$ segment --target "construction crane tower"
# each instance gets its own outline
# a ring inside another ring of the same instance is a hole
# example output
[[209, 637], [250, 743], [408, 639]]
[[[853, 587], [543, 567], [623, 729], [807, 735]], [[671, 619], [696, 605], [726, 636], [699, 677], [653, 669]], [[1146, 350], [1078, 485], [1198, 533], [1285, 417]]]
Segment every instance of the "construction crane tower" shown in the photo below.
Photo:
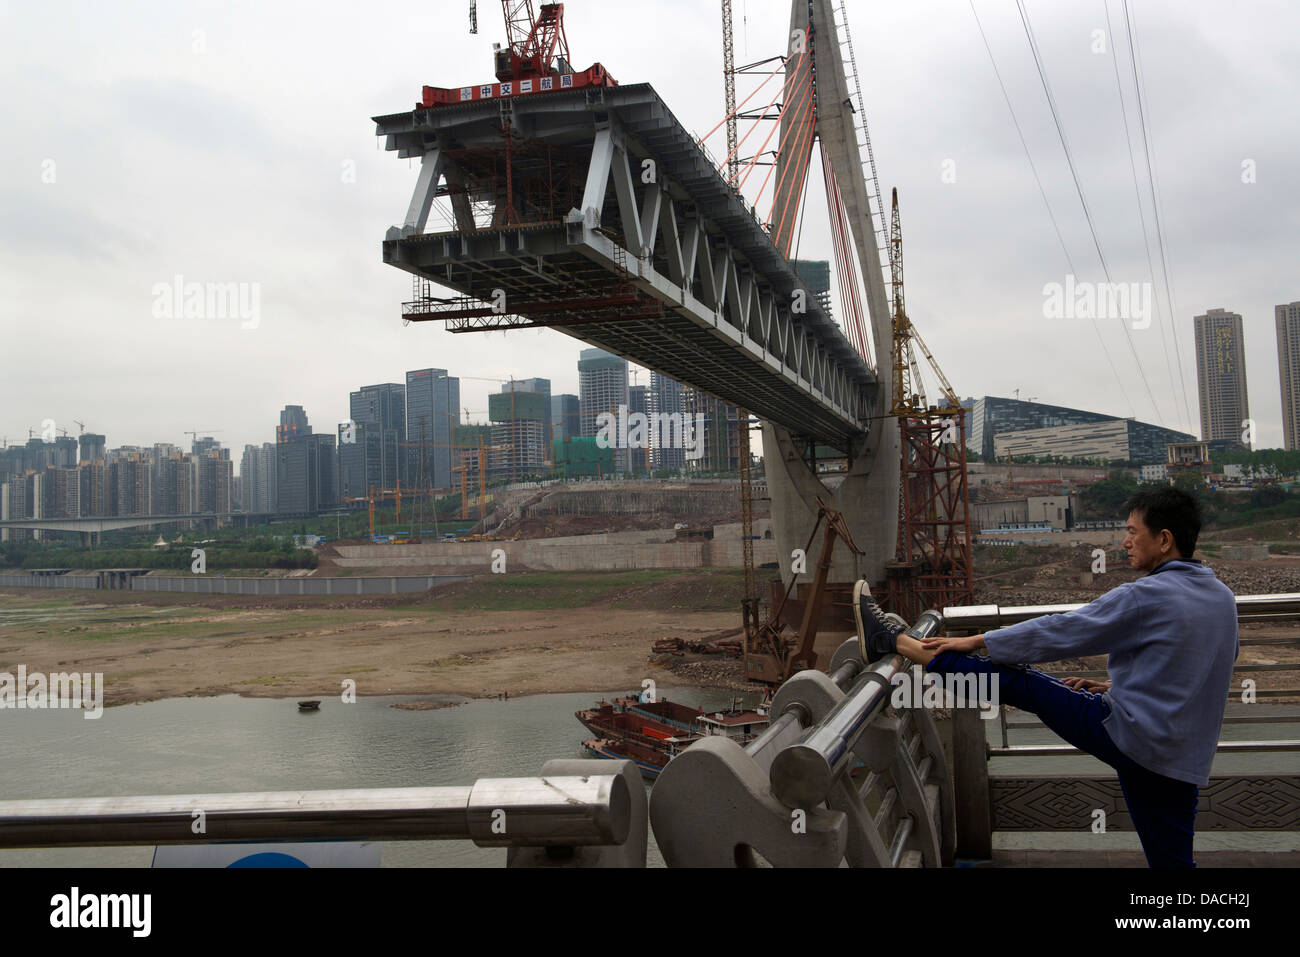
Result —
[[[898, 417], [902, 442], [902, 468], [899, 505], [899, 529], [895, 561], [887, 565], [890, 608], [912, 621], [927, 609], [970, 603], [973, 599], [973, 575], [965, 442], [965, 410], [944, 373], [907, 315], [904, 292], [901, 219], [896, 188], [892, 195], [890, 258], [893, 301], [892, 346], [891, 353], [894, 399], [891, 414]], [[915, 352], [921, 352], [938, 382], [941, 395], [936, 405], [928, 404]]]

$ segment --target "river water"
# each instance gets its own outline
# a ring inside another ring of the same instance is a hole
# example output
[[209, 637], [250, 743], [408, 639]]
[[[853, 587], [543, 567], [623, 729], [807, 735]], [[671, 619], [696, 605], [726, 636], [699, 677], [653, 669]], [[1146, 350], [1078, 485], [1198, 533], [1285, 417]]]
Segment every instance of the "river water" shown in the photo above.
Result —
[[[467, 786], [479, 778], [536, 776], [549, 758], [588, 757], [580, 743], [592, 735], [574, 718], [575, 711], [591, 706], [602, 694], [584, 693], [476, 700], [437, 710], [403, 710], [391, 705], [420, 699], [412, 696], [359, 697], [354, 705], [326, 697], [317, 713], [299, 712], [293, 700], [229, 697], [172, 699], [105, 709], [101, 718], [88, 721], [76, 710], [0, 710], [0, 800], [130, 795], [357, 788]], [[503, 867], [506, 850], [479, 848], [470, 841], [385, 842], [381, 857], [383, 866]], [[0, 866], [150, 866], [153, 848], [0, 850]], [[709, 689], [660, 687], [659, 695], [710, 711], [728, 705], [731, 693]], [[662, 867], [662, 859], [651, 837], [649, 864]]]
[[[470, 785], [480, 777], [534, 776], [551, 757], [585, 757], [579, 742], [590, 736], [572, 715], [602, 697], [596, 692], [479, 700], [436, 710], [403, 710], [391, 706], [415, 697], [362, 697], [353, 705], [326, 697], [318, 713], [300, 713], [293, 700], [223, 697], [175, 699], [107, 708], [99, 720], [86, 720], [79, 711], [0, 710], [0, 799], [355, 788]], [[384, 843], [380, 856], [383, 866], [503, 867], [505, 850], [479, 848], [468, 841]], [[152, 847], [0, 851], [0, 866], [150, 866]], [[1005, 833], [995, 835], [996, 847], [1026, 847], [1139, 849], [1135, 834], [1115, 832], [1041, 835]], [[989, 769], [994, 775], [1108, 772], [1104, 764], [1085, 757], [995, 758]], [[1197, 833], [1197, 851], [1227, 847], [1276, 851], [1300, 848], [1298, 835], [1275, 832], [1220, 834]], [[1215, 772], [1300, 773], [1300, 753], [1220, 755]], [[684, 687], [659, 689], [661, 696], [712, 711], [730, 702], [728, 691]], [[1300, 737], [1300, 723], [1224, 726], [1224, 739]], [[1012, 744], [1059, 743], [1046, 729], [1012, 729]], [[997, 720], [987, 722], [990, 744], [1001, 744]], [[664, 864], [651, 834], [648, 864]]]

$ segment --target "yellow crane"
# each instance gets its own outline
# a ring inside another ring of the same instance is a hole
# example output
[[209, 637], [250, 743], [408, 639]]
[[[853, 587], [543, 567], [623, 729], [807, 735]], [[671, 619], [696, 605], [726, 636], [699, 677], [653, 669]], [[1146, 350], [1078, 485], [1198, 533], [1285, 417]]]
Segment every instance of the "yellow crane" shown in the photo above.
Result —
[[[892, 346], [893, 388], [892, 416], [940, 418], [963, 413], [961, 402], [916, 328], [906, 314], [904, 290], [901, 222], [897, 191], [894, 187], [892, 194], [890, 257], [893, 299]], [[923, 384], [913, 349], [913, 343], [921, 351], [939, 382], [942, 395], [942, 405], [928, 409]]]

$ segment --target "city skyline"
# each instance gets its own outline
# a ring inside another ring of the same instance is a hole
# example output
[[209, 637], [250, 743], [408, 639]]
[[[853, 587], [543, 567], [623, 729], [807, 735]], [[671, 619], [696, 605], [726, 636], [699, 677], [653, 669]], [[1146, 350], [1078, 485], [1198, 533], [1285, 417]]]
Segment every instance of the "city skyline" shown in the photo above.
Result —
[[[320, 422], [346, 420], [338, 385], [390, 381], [395, 354], [411, 367], [517, 371], [574, 393], [568, 337], [551, 329], [453, 337], [436, 324], [400, 324], [410, 279], [379, 261], [384, 229], [402, 219], [416, 175], [411, 166], [373, 148], [371, 116], [409, 107], [422, 84], [455, 85], [490, 76], [495, 26], [476, 39], [455, 35], [440, 15], [412, 4], [394, 9], [405, 29], [326, 6], [310, 25], [271, 5], [241, 25], [221, 12], [162, 7], [123, 31], [111, 9], [86, 5], [74, 36], [45, 8], [15, 9], [8, 35], [25, 37], [2, 62], [11, 94], [0, 109], [21, 148], [0, 158], [8, 213], [0, 236], [10, 268], [0, 320], [10, 339], [49, 359], [14, 365], [0, 390], [1, 432], [15, 439], [48, 418], [76, 433], [74, 418], [135, 444], [205, 426], [234, 449], [265, 441], [264, 410], [301, 402]], [[1104, 280], [1015, 11], [979, 5], [979, 14], [1069, 253], [1060, 248], [970, 11], [927, 2], [874, 10], [876, 32], [904, 42], [872, 44], [859, 64], [882, 186], [898, 185], [906, 236], [909, 313], [961, 394], [1027, 395], [1196, 432], [1194, 393], [1189, 318], [1221, 302], [1243, 315], [1259, 446], [1281, 446], [1278, 368], [1269, 329], [1275, 304], [1296, 300], [1285, 217], [1300, 188], [1293, 149], [1300, 79], [1286, 67], [1300, 12], [1274, 7], [1253, 18], [1165, 0], [1137, 10], [1150, 133], [1181, 343], [1181, 367], [1164, 356], [1162, 305], [1148, 329], [1131, 329], [1131, 352], [1121, 322], [1098, 323], [1115, 369], [1113, 373], [1088, 320], [1045, 318], [1045, 284]], [[1100, 10], [1068, 6], [1034, 10], [1035, 25], [1114, 281], [1164, 284], [1148, 274], [1111, 54], [1116, 45]], [[622, 83], [649, 82], [688, 129], [707, 132], [722, 114], [717, 30], [680, 31], [685, 1], [605, 11], [579, 0], [571, 8], [571, 42], [584, 60], [601, 60]], [[244, 283], [258, 321], [185, 320], [172, 290], [187, 283]], [[746, 62], [783, 49], [787, 4], [750, 0], [737, 25], [737, 57]], [[799, 257], [830, 258], [825, 212], [812, 197]], [[324, 70], [321, 50], [348, 49], [349, 69]], [[475, 385], [463, 397], [472, 409], [485, 409], [488, 387]], [[1140, 355], [1157, 405], [1152, 409], [1132, 355]], [[66, 53], [56, 65], [39, 58], [53, 44]], [[95, 64], [94, 84], [72, 63]], [[644, 42], [621, 42], [632, 29]]]

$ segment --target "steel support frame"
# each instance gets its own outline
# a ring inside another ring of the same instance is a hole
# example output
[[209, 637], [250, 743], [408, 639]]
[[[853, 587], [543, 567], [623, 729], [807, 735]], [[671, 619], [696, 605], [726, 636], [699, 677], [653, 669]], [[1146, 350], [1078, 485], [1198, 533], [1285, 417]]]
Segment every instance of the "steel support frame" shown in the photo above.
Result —
[[[749, 408], [797, 432], [848, 450], [865, 436], [877, 386], [873, 374], [815, 302], [806, 301], [807, 313], [794, 313], [794, 297], [782, 294], [727, 238], [727, 226], [703, 217], [687, 190], [669, 175], [668, 167], [682, 158], [655, 156], [626, 131], [615, 112], [580, 111], [574, 118], [556, 118], [557, 109], [542, 103], [536, 114], [515, 117], [519, 130], [544, 138], [548, 121], [571, 133], [574, 119], [592, 124], [591, 150], [581, 209], [571, 211], [560, 235], [541, 224], [424, 235], [429, 203], [438, 192], [440, 175], [451, 185], [457, 172], [436, 144], [451, 138], [414, 132], [389, 135], [389, 148], [413, 156], [412, 138], [427, 145], [405, 225], [389, 230], [384, 257], [392, 264], [445, 285], [468, 268], [486, 279], [483, 285], [451, 287], [485, 299], [503, 256], [513, 257], [534, 276], [545, 271], [553, 258], [577, 253], [615, 275], [623, 273], [647, 304], [669, 310], [711, 334], [722, 362], [736, 355], [763, 379], [778, 377], [817, 407], [817, 414], [770, 417], [744, 394], [727, 395], [704, 386], [722, 400]], [[455, 331], [548, 325], [573, 326], [586, 321], [553, 313], [530, 315], [529, 303], [511, 302], [508, 313], [455, 327]], [[654, 356], [623, 353], [633, 361], [655, 367]], [[618, 223], [601, 222], [603, 213], [616, 210]], [[591, 341], [595, 339], [576, 329], [569, 334]], [[612, 182], [615, 201], [605, 204]]]
[[[968, 488], [966, 480], [964, 423], [961, 414], [946, 418], [899, 418], [904, 457], [902, 480], [903, 516], [902, 553], [897, 559], [913, 569], [909, 581], [911, 594], [900, 612], [906, 618], [927, 609], [969, 604], [973, 599], [973, 581]], [[955, 434], [956, 442], [945, 443], [942, 438], [950, 428]]]

